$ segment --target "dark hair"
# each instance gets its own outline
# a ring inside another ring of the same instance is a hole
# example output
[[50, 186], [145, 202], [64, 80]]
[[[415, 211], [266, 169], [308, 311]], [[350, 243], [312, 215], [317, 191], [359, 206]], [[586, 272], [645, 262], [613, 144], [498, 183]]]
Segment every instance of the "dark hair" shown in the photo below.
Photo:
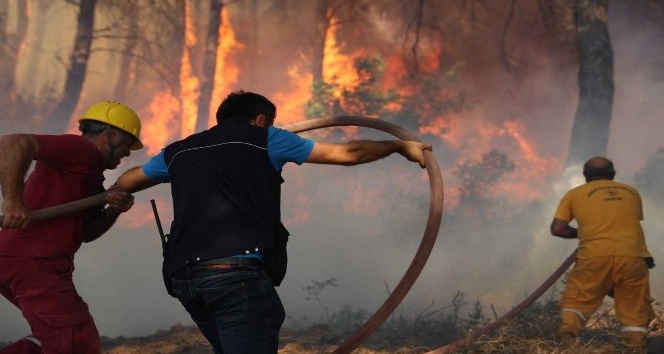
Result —
[[241, 90], [230, 93], [219, 106], [216, 115], [217, 123], [227, 120], [233, 119], [237, 119], [245, 121], [250, 121], [259, 115], [264, 114], [269, 123], [272, 123], [276, 117], [276, 106], [264, 96], [251, 92], [246, 92]]
[[587, 181], [594, 180], [603, 179], [607, 179], [612, 180], [615, 176], [615, 172], [613, 164], [611, 160], [605, 158], [597, 157], [587, 161], [583, 167], [583, 174]]

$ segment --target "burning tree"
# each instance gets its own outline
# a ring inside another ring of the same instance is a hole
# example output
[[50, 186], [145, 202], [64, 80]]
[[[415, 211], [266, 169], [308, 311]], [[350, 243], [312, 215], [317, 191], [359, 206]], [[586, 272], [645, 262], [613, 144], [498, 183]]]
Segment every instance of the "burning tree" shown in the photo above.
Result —
[[461, 181], [460, 192], [460, 198], [458, 210], [462, 209], [462, 205], [466, 205], [474, 210], [481, 210], [486, 207], [487, 195], [491, 187], [498, 183], [505, 174], [512, 172], [515, 168], [515, 163], [505, 154], [494, 149], [487, 153], [483, 154], [479, 161], [471, 162], [463, 162], [458, 164], [453, 173]]
[[366, 116], [382, 116], [388, 113], [388, 106], [400, 97], [393, 91], [384, 89], [380, 81], [384, 73], [385, 62], [379, 56], [374, 57], [361, 57], [354, 60], [354, 67], [357, 80], [354, 86], [346, 86], [335, 82], [327, 83], [323, 81], [315, 81], [312, 86], [312, 98], [306, 105], [306, 117], [311, 118], [326, 116], [355, 115]]
[[79, 100], [86, 74], [90, 54], [90, 50], [93, 38], [93, 30], [95, 10], [97, 0], [82, 0], [79, 4], [79, 12], [77, 20], [77, 29], [74, 41], [74, 45], [69, 57], [69, 62], [64, 87], [64, 91], [56, 104], [55, 108], [47, 118], [47, 127], [50, 132], [63, 132]]
[[612, 109], [614, 88], [613, 75], [613, 51], [609, 36], [607, 24], [608, 0], [577, 0], [575, 7], [575, 20], [577, 39], [577, 45], [580, 65], [578, 74], [579, 100], [573, 126], [570, 149], [567, 160], [567, 164], [581, 163], [593, 156], [605, 154], [608, 141]]

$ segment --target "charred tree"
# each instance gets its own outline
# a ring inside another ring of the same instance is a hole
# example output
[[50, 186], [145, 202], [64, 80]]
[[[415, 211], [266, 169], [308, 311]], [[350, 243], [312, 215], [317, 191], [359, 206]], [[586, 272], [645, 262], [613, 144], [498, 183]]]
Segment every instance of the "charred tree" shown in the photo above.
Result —
[[0, 57], [2, 57], [2, 65], [0, 65], [0, 94], [9, 98], [15, 95], [16, 91], [15, 82], [15, 73], [21, 46], [25, 39], [27, 32], [28, 21], [27, 4], [20, 0], [17, 5], [17, 19], [16, 28], [11, 34], [8, 27], [9, 9], [9, 4], [7, 0], [0, 0]]
[[411, 52], [413, 59], [413, 72], [416, 77], [420, 71], [420, 66], [418, 58], [418, 48], [420, 44], [421, 32], [423, 24], [423, 21], [425, 5], [426, 0], [419, 0], [417, 8], [416, 17], [416, 23], [414, 32], [414, 40], [411, 48]]
[[124, 102], [132, 80], [135, 76], [133, 73], [135, 65], [134, 62], [135, 52], [138, 45], [139, 21], [139, 8], [132, 6], [129, 10], [125, 12], [127, 19], [127, 32], [120, 55], [118, 81], [114, 89], [114, 98], [122, 102]]
[[[31, 77], [39, 76], [41, 74], [40, 61], [42, 54], [39, 48], [43, 48], [43, 42], [46, 35], [46, 25], [48, 21], [44, 19], [53, 4], [53, 1], [43, 0], [36, 0], [31, 2], [31, 11], [30, 20], [33, 24], [33, 34], [31, 37], [30, 45], [26, 51], [25, 55], [22, 59], [24, 67], [20, 78], [23, 82], [30, 81]], [[36, 85], [32, 85], [29, 89], [23, 87], [22, 93], [27, 92], [30, 97], [38, 97], [40, 89], [37, 89]]]
[[576, 28], [579, 65], [578, 77], [579, 99], [574, 121], [567, 163], [569, 165], [580, 163], [593, 156], [605, 154], [607, 149], [610, 127], [614, 89], [613, 72], [613, 51], [609, 36], [607, 22], [608, 0], [577, 0], [574, 16]]
[[186, 19], [186, 1], [177, 1], [172, 5], [164, 6], [164, 8], [159, 10], [165, 14], [165, 19], [171, 26], [169, 33], [170, 37], [167, 37], [169, 45], [162, 43], [159, 52], [150, 54], [164, 55], [165, 62], [161, 64], [163, 67], [163, 80], [168, 90], [176, 97], [180, 96], [181, 92], [180, 87], [180, 80], [183, 62], [183, 58], [186, 48], [186, 27], [185, 23]]
[[[11, 59], [8, 55], [9, 49], [7, 44], [8, 42], [8, 26], [7, 22], [8, 14], [8, 4], [7, 0], [0, 0], [0, 54], [4, 60]], [[7, 88], [7, 79], [10, 74], [10, 70], [11, 61], [8, 65], [4, 65], [0, 66], [0, 95], [4, 96], [8, 93]]]
[[326, 36], [331, 24], [330, 6], [331, 0], [317, 0], [315, 4], [315, 31], [313, 44], [312, 69], [313, 82], [323, 82], [323, 63], [324, 57]]
[[97, 0], [81, 0], [79, 7], [79, 13], [77, 19], [77, 26], [73, 49], [70, 55], [64, 90], [54, 110], [48, 117], [46, 123], [48, 132], [59, 133], [64, 132], [67, 128], [71, 116], [79, 101], [87, 69], [93, 35], [94, 15]]
[[220, 41], [219, 33], [222, 23], [221, 17], [224, 4], [222, 0], [211, 0], [209, 12], [210, 17], [207, 29], [206, 42], [204, 47], [202, 72], [200, 76], [200, 94], [198, 102], [198, 115], [196, 123], [196, 131], [198, 132], [206, 130], [210, 114], [211, 100], [215, 82], [215, 74], [217, 67], [217, 53]]
[[[273, 24], [266, 24], [260, 14], [259, 0], [247, 0], [238, 4], [239, 8], [236, 25], [234, 23], [235, 34], [238, 42], [243, 44], [243, 49], [236, 54], [237, 62], [239, 69], [239, 77], [238, 81], [245, 82], [246, 87], [261, 87], [262, 83], [259, 78], [263, 76], [258, 71], [260, 60], [261, 45], [259, 45], [261, 28], [269, 27], [271, 32]], [[288, 19], [284, 17], [288, 10], [287, 6], [278, 1], [273, 1], [269, 12], [274, 14], [272, 20], [276, 24], [288, 23]], [[269, 54], [274, 54], [271, 50]]]

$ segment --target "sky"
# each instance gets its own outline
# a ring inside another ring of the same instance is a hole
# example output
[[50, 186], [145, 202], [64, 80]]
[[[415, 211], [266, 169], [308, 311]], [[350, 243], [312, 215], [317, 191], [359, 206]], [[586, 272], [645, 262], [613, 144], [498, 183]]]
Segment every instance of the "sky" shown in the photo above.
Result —
[[[525, 78], [521, 84], [525, 89], [538, 90], [538, 105], [525, 105], [520, 111], [523, 117], [504, 117], [499, 121], [487, 121], [486, 117], [507, 114], [506, 106], [520, 104], [512, 101], [513, 92], [499, 89], [499, 79], [494, 78], [495, 94], [453, 120], [461, 141], [478, 150], [489, 142], [526, 156], [531, 146], [535, 146], [537, 158], [521, 160], [516, 173], [495, 189], [496, 197], [506, 202], [492, 212], [495, 217], [479, 222], [452, 213], [456, 192], [450, 168], [450, 141], [438, 141], [430, 134], [415, 132], [434, 142], [434, 155], [444, 168], [446, 214], [440, 234], [424, 270], [398, 311], [414, 314], [434, 300], [437, 306], [447, 306], [458, 291], [465, 292], [468, 304], [480, 299], [487, 311], [490, 304], [503, 314], [538, 286], [575, 248], [575, 242], [550, 237], [548, 228], [558, 200], [566, 190], [582, 182], [578, 166], [564, 172], [559, 162], [565, 158], [575, 109], [577, 89], [574, 76], [554, 79], [555, 73], [538, 73]], [[319, 298], [332, 313], [345, 304], [372, 311], [378, 308], [403, 275], [417, 249], [426, 223], [429, 187], [425, 171], [397, 155], [368, 165], [352, 167], [288, 165], [284, 170], [283, 211], [284, 220], [292, 235], [289, 244], [289, 272], [278, 290], [288, 314], [288, 321], [317, 320], [325, 316], [321, 305], [307, 299], [305, 288], [313, 280], [337, 279], [338, 286], [324, 289]], [[78, 290], [89, 305], [101, 334], [112, 337], [148, 335], [177, 323], [193, 324], [177, 300], [166, 295], [161, 276], [161, 253], [159, 237], [153, 220], [149, 201], [156, 198], [165, 225], [172, 217], [168, 185], [161, 185], [137, 194], [135, 207], [120, 219], [119, 224], [96, 242], [83, 245], [76, 256], [74, 278]], [[661, 140], [664, 87], [661, 74], [652, 57], [663, 54], [660, 32], [640, 28], [614, 10], [610, 14], [610, 33], [614, 49], [616, 90], [608, 154], [616, 166], [618, 180], [629, 181], [644, 165], [647, 158], [664, 145]], [[643, 224], [651, 253], [664, 264], [664, 227], [660, 211], [649, 208], [648, 196], [644, 196], [646, 210]], [[29, 329], [18, 310], [6, 301], [0, 301], [0, 341], [11, 341], [28, 333]], [[145, 162], [145, 156], [137, 155], [124, 160], [117, 170], [106, 173], [107, 181], [113, 181], [125, 169]], [[651, 272], [652, 295], [660, 301], [664, 296], [661, 265]], [[558, 176], [539, 184], [526, 180], [530, 173], [539, 168]], [[381, 133], [361, 129], [358, 137], [376, 139], [390, 138]], [[493, 130], [492, 140], [477, 136]], [[527, 194], [521, 192], [524, 184], [529, 185]], [[478, 131], [477, 126], [492, 128]]]

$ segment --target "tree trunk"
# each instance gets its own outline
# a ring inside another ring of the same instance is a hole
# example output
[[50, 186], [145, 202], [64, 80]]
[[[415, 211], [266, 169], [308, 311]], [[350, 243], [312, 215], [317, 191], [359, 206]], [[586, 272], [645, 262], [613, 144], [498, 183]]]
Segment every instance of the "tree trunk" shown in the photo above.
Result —
[[127, 38], [125, 39], [122, 52], [120, 54], [118, 81], [114, 89], [114, 99], [124, 103], [130, 85], [133, 81], [134, 75], [132, 75], [135, 66], [134, 61], [134, 53], [138, 43], [138, 36], [139, 30], [138, 26], [139, 22], [139, 13], [140, 9], [135, 7], [126, 13], [129, 28], [126, 34]]
[[209, 120], [212, 93], [214, 88], [217, 59], [217, 51], [220, 41], [219, 34], [219, 30], [222, 24], [221, 19], [222, 10], [224, 5], [222, 0], [210, 0], [210, 18], [208, 24], [205, 47], [203, 57], [203, 68], [200, 76], [200, 94], [198, 102], [198, 115], [196, 125], [196, 132], [205, 131], [208, 127], [207, 124]]
[[328, 15], [328, 9], [330, 0], [317, 0], [315, 8], [315, 33], [312, 60], [312, 72], [313, 82], [318, 82], [323, 81], [323, 72], [325, 44], [327, 33], [330, 27], [330, 19]]
[[8, 0], [0, 0], [0, 55], [3, 59], [3, 61], [9, 61], [0, 66], [0, 95], [4, 96], [8, 94], [7, 87], [7, 80], [10, 75], [11, 62], [12, 58], [8, 55], [10, 49], [8, 45], [8, 26], [7, 22], [8, 16]]
[[16, 29], [11, 36], [8, 32], [9, 4], [7, 0], [0, 0], [0, 56], [2, 59], [2, 65], [0, 65], [0, 94], [5, 95], [9, 98], [13, 97], [16, 93], [15, 80], [15, 74], [21, 47], [25, 39], [27, 33], [28, 19], [27, 4], [23, 1], [18, 1], [16, 10], [17, 14]]
[[245, 67], [248, 68], [248, 76], [247, 78], [249, 87], [255, 87], [259, 85], [259, 81], [257, 80], [256, 69], [256, 65], [258, 61], [259, 40], [258, 36], [259, 32], [260, 18], [258, 8], [258, 0], [250, 0], [250, 19], [249, 21], [251, 25], [249, 33], [249, 41], [246, 50], [247, 63]]
[[62, 133], [67, 129], [70, 118], [79, 101], [82, 88], [85, 78], [93, 35], [94, 15], [97, 0], [81, 0], [79, 7], [79, 11], [74, 46], [70, 56], [69, 68], [67, 72], [64, 90], [56, 107], [47, 120], [47, 131], [54, 133]]
[[172, 46], [170, 50], [173, 53], [165, 58], [168, 74], [165, 79], [166, 85], [175, 97], [181, 96], [180, 84], [180, 80], [183, 62], [183, 58], [186, 47], [186, 1], [177, 1], [173, 8], [173, 13], [171, 19], [174, 30], [174, 34], [172, 40]]
[[[42, 55], [43, 41], [45, 37], [46, 25], [47, 21], [45, 19], [47, 13], [53, 2], [48, 0], [38, 0], [31, 3], [30, 21], [34, 23], [30, 44], [24, 54], [25, 55], [22, 59], [24, 68], [21, 72], [20, 80], [23, 85], [21, 92], [33, 98], [39, 95], [40, 87], [33, 83], [31, 83], [31, 79], [35, 77], [40, 77], [41, 71], [39, 64]], [[30, 82], [30, 87], [24, 84]]]
[[569, 153], [567, 160], [568, 165], [580, 163], [594, 156], [605, 155], [608, 143], [614, 90], [613, 73], [613, 54], [607, 26], [608, 0], [577, 0], [575, 12], [575, 20], [577, 36], [577, 46], [580, 66], [578, 74], [579, 100], [573, 126]]

